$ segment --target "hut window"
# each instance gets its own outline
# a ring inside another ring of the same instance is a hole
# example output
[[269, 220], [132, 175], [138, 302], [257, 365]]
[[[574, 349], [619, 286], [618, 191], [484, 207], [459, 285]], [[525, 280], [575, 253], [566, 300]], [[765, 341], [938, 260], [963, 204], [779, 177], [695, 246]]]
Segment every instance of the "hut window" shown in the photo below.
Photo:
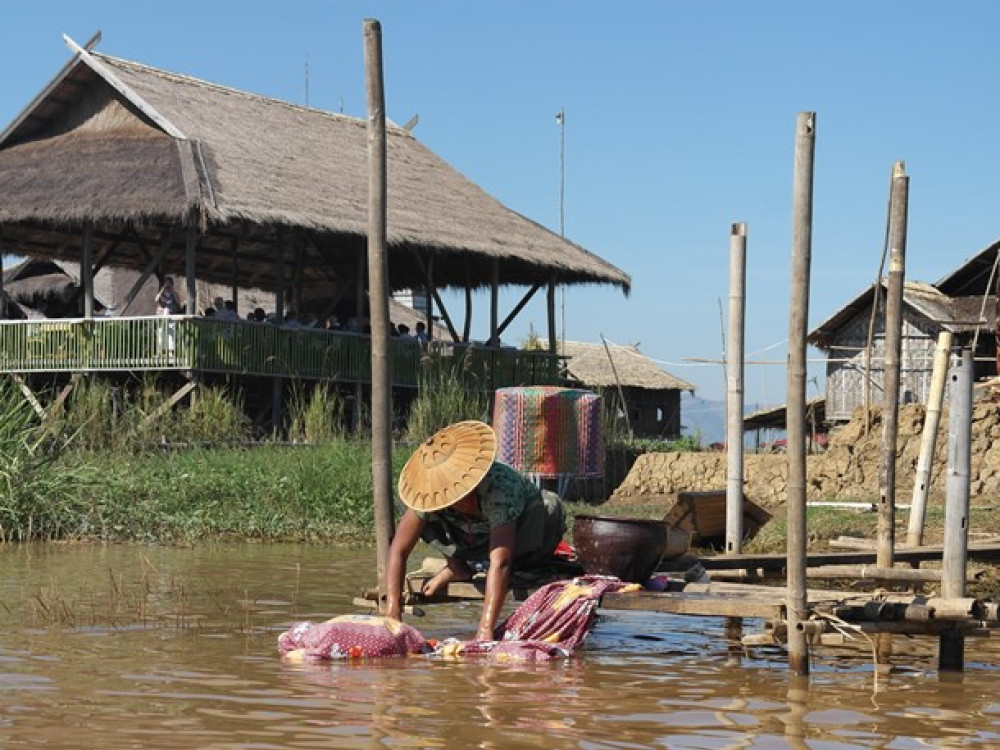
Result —
[[665, 418], [664, 416], [665, 412], [664, 408], [661, 406], [656, 406], [656, 420], [657, 424], [662, 424]]

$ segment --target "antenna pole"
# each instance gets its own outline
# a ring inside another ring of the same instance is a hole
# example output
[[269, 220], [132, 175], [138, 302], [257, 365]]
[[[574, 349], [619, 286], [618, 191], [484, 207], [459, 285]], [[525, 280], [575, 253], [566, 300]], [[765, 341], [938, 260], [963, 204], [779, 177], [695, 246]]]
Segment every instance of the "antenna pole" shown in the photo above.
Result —
[[[556, 117], [556, 120], [560, 130], [560, 172], [559, 195], [560, 237], [565, 237], [564, 207], [565, 197], [565, 117], [564, 108], [561, 107]], [[561, 301], [560, 306], [561, 326], [562, 334], [561, 338], [564, 346], [566, 337], [565, 314], [565, 286], [561, 290]]]

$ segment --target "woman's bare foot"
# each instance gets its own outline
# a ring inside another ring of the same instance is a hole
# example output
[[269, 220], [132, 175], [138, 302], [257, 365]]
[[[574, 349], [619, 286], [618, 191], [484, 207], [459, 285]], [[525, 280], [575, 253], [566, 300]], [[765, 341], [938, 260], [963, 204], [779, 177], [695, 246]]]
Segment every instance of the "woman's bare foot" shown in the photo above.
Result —
[[474, 577], [472, 571], [466, 563], [449, 557], [445, 566], [423, 585], [421, 593], [428, 598], [433, 597], [445, 590], [450, 582], [469, 581]]

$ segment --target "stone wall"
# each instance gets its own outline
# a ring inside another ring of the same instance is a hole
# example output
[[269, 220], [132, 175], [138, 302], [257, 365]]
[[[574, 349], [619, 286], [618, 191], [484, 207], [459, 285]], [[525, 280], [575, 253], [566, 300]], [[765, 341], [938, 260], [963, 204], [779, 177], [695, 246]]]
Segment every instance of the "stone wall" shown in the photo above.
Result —
[[[879, 413], [873, 415], [870, 427], [866, 430], [861, 409], [850, 423], [832, 434], [827, 452], [807, 457], [807, 497], [814, 500], [830, 498], [872, 500], [879, 495], [879, 471], [882, 452], [882, 423]], [[611, 496], [611, 500], [654, 495], [670, 495], [680, 491], [697, 491], [726, 488], [727, 462], [726, 453], [653, 453], [640, 456], [623, 482]], [[974, 405], [972, 428], [971, 496], [975, 499], [1000, 498], [1000, 402], [980, 401]], [[785, 454], [751, 455], [745, 457], [746, 494], [749, 499], [767, 509], [785, 503], [787, 481], [787, 458]], [[923, 406], [907, 405], [900, 408], [898, 423], [896, 481], [898, 502], [909, 502], [912, 493], [925, 415]], [[931, 502], [940, 501], [945, 495], [948, 415], [946, 410], [941, 416], [932, 471]]]

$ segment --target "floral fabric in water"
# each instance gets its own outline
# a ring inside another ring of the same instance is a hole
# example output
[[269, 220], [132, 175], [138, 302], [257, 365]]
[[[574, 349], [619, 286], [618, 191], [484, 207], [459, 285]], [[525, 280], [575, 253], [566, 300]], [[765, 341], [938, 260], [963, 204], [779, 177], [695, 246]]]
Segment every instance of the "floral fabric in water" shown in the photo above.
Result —
[[433, 647], [417, 629], [398, 621], [374, 615], [345, 615], [320, 623], [300, 622], [278, 637], [278, 652], [289, 661], [297, 662], [315, 660], [355, 659], [369, 657], [396, 657], [433, 652]]

